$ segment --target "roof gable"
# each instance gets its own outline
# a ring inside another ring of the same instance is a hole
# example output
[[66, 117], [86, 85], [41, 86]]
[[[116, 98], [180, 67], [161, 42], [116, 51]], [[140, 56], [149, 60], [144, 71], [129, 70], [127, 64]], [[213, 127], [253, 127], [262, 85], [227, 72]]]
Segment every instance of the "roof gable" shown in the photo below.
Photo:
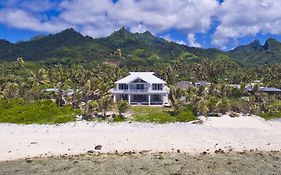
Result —
[[154, 83], [165, 84], [167, 83], [163, 80], [159, 78], [154, 75], [154, 72], [130, 72], [130, 76], [129, 74], [128, 76], [121, 79], [115, 82], [116, 83], [121, 84], [119, 83], [123, 83], [127, 84], [132, 82], [138, 79], [140, 79], [146, 82], [151, 84]]

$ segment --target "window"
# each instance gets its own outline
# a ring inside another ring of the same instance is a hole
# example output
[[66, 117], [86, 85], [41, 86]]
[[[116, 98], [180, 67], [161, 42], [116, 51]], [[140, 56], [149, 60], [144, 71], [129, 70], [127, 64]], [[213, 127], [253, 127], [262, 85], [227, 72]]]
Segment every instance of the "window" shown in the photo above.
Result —
[[163, 84], [152, 84], [152, 90], [162, 90], [163, 88]]
[[128, 89], [128, 85], [126, 84], [120, 84], [118, 85], [119, 87], [118, 86], [119, 90], [127, 90]]
[[143, 90], [144, 88], [144, 84], [137, 84], [136, 89], [138, 89]]
[[161, 101], [161, 98], [159, 94], [157, 94], [153, 95], [154, 102], [155, 101]]

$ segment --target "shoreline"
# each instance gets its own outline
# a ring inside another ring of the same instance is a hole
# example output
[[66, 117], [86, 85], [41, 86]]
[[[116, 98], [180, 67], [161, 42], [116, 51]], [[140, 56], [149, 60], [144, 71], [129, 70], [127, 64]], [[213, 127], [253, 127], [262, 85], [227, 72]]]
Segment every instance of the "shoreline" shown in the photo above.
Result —
[[244, 151], [246, 152], [231, 152], [227, 153], [219, 152], [215, 154], [204, 154], [194, 155], [186, 153], [150, 153], [144, 152], [138, 153], [130, 152], [121, 154], [96, 153], [65, 156], [66, 155], [38, 158], [24, 159], [0, 162], [0, 174], [6, 175], [11, 174], [55, 174], [60, 174], [62, 175], [71, 174], [140, 174], [212, 174], [216, 175], [227, 174], [281, 174], [281, 167], [279, 166], [281, 162], [281, 152]]

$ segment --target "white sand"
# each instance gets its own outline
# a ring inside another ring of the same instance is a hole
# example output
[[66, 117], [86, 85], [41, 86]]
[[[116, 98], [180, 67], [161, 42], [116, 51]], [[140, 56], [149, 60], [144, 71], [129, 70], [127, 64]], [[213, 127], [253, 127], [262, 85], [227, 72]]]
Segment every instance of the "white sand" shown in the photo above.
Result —
[[102, 145], [101, 152], [110, 152], [141, 151], [148, 150], [154, 152], [162, 151], [167, 152], [171, 152], [179, 150], [182, 152], [195, 153], [206, 151], [213, 152], [218, 149], [239, 151], [246, 150], [255, 149], [267, 151], [272, 150], [281, 150], [281, 121], [266, 121], [256, 116], [246, 117], [242, 116], [237, 118], [231, 118], [227, 116], [219, 118], [208, 118], [202, 125], [186, 123], [156, 124], [136, 123], [116, 123], [112, 124], [88, 122], [69, 123], [56, 126], [54, 125], [28, 125], [0, 124], [0, 161], [7, 160], [44, 155], [75, 154], [84, 153], [90, 150], [94, 150], [95, 145]]

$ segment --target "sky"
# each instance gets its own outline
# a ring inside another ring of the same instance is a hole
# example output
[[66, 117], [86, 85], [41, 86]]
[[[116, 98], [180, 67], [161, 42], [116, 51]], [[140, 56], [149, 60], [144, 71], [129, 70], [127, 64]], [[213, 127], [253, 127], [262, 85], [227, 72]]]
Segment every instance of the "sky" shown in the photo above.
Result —
[[224, 50], [232, 49], [240, 45], [247, 44], [258, 38], [262, 44], [271, 37], [281, 41], [281, 0], [152, 0], [47, 0], [0, 0], [0, 39], [5, 39], [11, 42], [16, 42], [30, 39], [32, 37], [44, 34], [53, 34], [64, 30], [68, 28], [73, 28], [82, 34], [96, 38], [105, 37], [124, 26], [128, 30], [134, 33], [139, 32], [151, 31], [155, 35], [163, 38], [167, 40], [194, 47], [213, 48], [213, 47]]

